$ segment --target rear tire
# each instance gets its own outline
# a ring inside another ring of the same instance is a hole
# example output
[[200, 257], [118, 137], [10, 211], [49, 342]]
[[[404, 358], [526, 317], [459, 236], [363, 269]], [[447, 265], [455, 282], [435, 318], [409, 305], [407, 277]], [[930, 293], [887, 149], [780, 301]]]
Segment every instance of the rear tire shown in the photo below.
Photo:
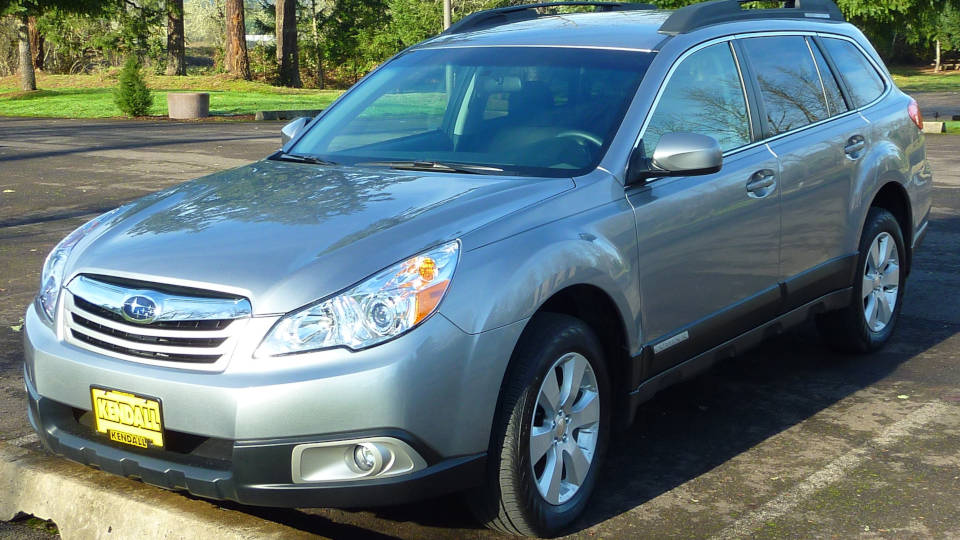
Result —
[[895, 217], [887, 210], [874, 207], [869, 210], [860, 242], [860, 250], [851, 303], [847, 308], [820, 316], [817, 321], [818, 329], [831, 346], [845, 352], [866, 353], [881, 349], [892, 335], [901, 309], [906, 276], [907, 253], [900, 226]]
[[509, 534], [547, 537], [557, 535], [582, 513], [596, 485], [599, 470], [606, 452], [610, 431], [611, 391], [601, 346], [594, 332], [579, 319], [564, 315], [546, 313], [535, 316], [518, 343], [505, 378], [492, 431], [486, 482], [483, 486], [467, 493], [467, 502], [473, 512], [486, 526]]

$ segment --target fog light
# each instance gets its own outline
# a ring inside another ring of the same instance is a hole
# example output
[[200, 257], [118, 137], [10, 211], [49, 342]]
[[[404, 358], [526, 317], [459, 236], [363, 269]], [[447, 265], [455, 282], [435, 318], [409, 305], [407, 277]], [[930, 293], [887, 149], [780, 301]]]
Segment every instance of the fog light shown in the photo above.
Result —
[[371, 445], [365, 444], [360, 444], [355, 446], [353, 454], [356, 467], [362, 472], [366, 473], [372, 470], [376, 465], [378, 456], [378, 452]]

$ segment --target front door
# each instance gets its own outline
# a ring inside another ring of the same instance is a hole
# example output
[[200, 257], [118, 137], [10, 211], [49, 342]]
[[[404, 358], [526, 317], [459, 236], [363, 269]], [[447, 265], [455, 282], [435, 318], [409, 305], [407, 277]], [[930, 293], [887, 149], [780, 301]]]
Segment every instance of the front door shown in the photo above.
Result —
[[716, 137], [725, 153], [723, 170], [707, 176], [662, 178], [628, 188], [627, 195], [635, 210], [638, 237], [643, 341], [654, 353], [644, 371], [649, 377], [776, 316], [779, 300], [780, 191], [778, 158], [764, 145], [753, 145], [746, 98], [731, 45], [725, 42], [706, 47], [687, 56], [674, 71], [654, 109], [643, 135], [643, 147], [651, 154], [662, 134], [670, 132], [693, 132]]

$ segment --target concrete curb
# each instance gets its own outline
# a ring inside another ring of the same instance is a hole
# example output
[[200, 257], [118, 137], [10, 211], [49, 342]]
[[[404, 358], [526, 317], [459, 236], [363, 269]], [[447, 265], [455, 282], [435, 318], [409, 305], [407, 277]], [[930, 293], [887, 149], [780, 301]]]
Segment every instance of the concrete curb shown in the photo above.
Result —
[[21, 512], [56, 522], [62, 539], [151, 538], [167, 540], [205, 538], [230, 539], [276, 539], [317, 538], [313, 535], [240, 512], [219, 508], [205, 501], [194, 500], [132, 480], [111, 475], [36, 451], [17, 447], [0, 442], [0, 520], [8, 521]]

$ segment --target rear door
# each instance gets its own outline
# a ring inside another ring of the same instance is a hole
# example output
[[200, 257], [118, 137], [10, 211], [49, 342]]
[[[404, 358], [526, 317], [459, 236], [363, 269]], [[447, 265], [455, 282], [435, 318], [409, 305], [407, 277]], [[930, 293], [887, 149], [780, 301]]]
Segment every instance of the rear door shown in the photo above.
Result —
[[813, 37], [776, 35], [737, 40], [738, 46], [749, 65], [751, 80], [759, 96], [764, 135], [770, 147], [781, 160], [781, 192], [782, 226], [780, 277], [786, 285], [785, 312], [834, 290], [849, 286], [855, 257], [850, 246], [844, 245], [848, 238], [852, 185], [858, 166], [867, 149], [867, 123], [846, 100], [828, 62]]
[[639, 268], [644, 341], [654, 352], [644, 370], [651, 376], [773, 317], [779, 302], [778, 276], [780, 231], [778, 160], [765, 146], [755, 144], [746, 95], [732, 46], [726, 40], [689, 53], [675, 66], [654, 106], [641, 139], [648, 156], [664, 133], [692, 132], [716, 137], [725, 153], [722, 171], [713, 175], [654, 179], [643, 185], [628, 187], [627, 196], [635, 210], [640, 256]]

